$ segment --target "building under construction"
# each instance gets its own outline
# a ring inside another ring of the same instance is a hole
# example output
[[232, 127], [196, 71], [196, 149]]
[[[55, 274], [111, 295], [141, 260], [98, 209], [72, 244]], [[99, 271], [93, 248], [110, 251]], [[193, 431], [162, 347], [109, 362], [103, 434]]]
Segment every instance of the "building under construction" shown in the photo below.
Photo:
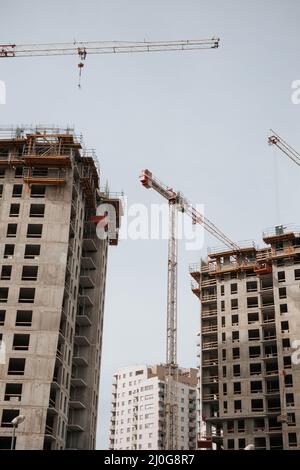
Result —
[[[100, 175], [95, 154], [83, 148], [82, 142], [71, 129], [35, 128], [33, 129], [3, 129], [0, 138], [0, 218], [1, 222], [0, 269], [0, 337], [4, 359], [0, 365], [0, 448], [33, 449], [94, 449], [95, 445], [99, 380], [101, 357], [105, 287], [108, 244], [117, 245], [121, 211], [120, 199], [100, 190]], [[116, 216], [116, 232], [100, 240], [96, 233], [96, 208], [102, 203], [113, 205]], [[24, 420], [16, 429], [16, 439], [12, 439], [12, 420], [21, 415]]]
[[239, 251], [228, 249], [210, 249], [208, 258], [190, 269], [193, 278], [192, 289], [201, 302], [199, 344], [198, 414], [199, 434], [198, 443], [200, 448], [242, 449], [251, 444], [257, 449], [300, 449], [300, 359], [299, 355], [300, 323], [300, 230], [280, 226], [263, 234], [265, 248], [259, 249], [253, 244], [239, 247]]
[[[143, 366], [134, 366], [121, 369], [114, 376], [112, 395], [112, 401], [110, 435], [110, 450], [165, 450], [166, 438], [166, 405], [167, 383], [169, 372], [167, 365]], [[174, 430], [175, 434], [174, 440], [175, 448], [181, 450], [196, 450], [196, 397], [197, 369], [191, 369], [177, 368], [177, 381], [173, 385], [174, 394], [173, 401], [177, 408]]]

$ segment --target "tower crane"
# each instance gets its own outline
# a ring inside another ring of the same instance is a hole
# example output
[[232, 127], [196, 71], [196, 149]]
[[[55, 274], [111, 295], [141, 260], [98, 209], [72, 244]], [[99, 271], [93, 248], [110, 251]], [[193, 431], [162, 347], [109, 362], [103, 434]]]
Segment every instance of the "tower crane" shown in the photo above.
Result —
[[169, 450], [178, 449], [177, 436], [177, 429], [178, 415], [176, 393], [176, 380], [178, 375], [177, 352], [177, 281], [178, 259], [177, 220], [178, 211], [185, 213], [191, 217], [193, 224], [200, 224], [211, 234], [228, 247], [238, 253], [240, 250], [239, 246], [229, 238], [208, 219], [201, 214], [196, 209], [179, 191], [175, 191], [161, 182], [147, 169], [141, 173], [140, 180], [143, 186], [148, 189], [152, 188], [168, 201], [169, 207], [169, 223], [168, 256], [167, 313], [167, 325], [166, 366], [167, 370], [166, 379], [165, 404], [165, 438], [164, 449]]
[[142, 41], [138, 42], [128, 41], [100, 41], [88, 42], [58, 43], [32, 44], [0, 44], [0, 58], [34, 57], [39, 56], [50, 56], [73, 55], [77, 55], [81, 61], [78, 63], [79, 73], [79, 89], [81, 74], [87, 55], [98, 54], [133, 53], [144, 52], [174, 51], [183, 50], [193, 50], [218, 48], [220, 39], [214, 37], [209, 39], [182, 40], [164, 41]]
[[285, 141], [276, 133], [271, 129], [271, 131], [272, 135], [268, 138], [268, 143], [271, 145], [275, 145], [286, 155], [299, 166], [300, 166], [300, 154], [295, 150]]

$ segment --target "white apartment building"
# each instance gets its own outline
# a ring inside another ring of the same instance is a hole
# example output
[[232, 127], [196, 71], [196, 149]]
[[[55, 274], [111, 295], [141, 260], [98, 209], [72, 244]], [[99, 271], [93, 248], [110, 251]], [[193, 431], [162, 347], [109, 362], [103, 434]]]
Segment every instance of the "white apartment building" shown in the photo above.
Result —
[[[166, 369], [164, 365], [150, 366], [143, 365], [123, 368], [115, 374], [112, 392], [112, 402], [110, 436], [110, 448], [118, 450], [158, 450], [164, 448], [165, 428], [165, 385]], [[197, 373], [196, 369], [179, 369], [177, 388], [178, 417], [177, 436], [178, 448], [182, 450], [195, 449], [196, 445], [196, 393]]]

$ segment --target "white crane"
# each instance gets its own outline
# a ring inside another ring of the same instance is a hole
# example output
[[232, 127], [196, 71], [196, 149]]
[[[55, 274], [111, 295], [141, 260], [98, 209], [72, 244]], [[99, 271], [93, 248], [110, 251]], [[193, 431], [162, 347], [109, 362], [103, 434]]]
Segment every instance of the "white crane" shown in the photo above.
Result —
[[32, 44], [0, 44], [0, 58], [36, 57], [45, 56], [77, 55], [81, 61], [78, 63], [79, 73], [79, 80], [78, 87], [80, 88], [81, 73], [84, 66], [84, 62], [87, 55], [102, 54], [130, 53], [147, 52], [173, 51], [207, 49], [218, 48], [220, 39], [215, 37], [208, 39], [183, 40], [163, 41], [142, 41], [138, 42], [128, 41], [100, 41], [88, 42], [58, 43]]
[[35, 56], [48, 56], [71, 55], [77, 55], [84, 60], [87, 54], [128, 53], [139, 52], [173, 51], [180, 50], [210, 49], [219, 47], [219, 38], [213, 38], [209, 39], [182, 40], [164, 41], [141, 41], [137, 42], [129, 41], [102, 41], [88, 42], [58, 43], [32, 44], [0, 44], [0, 58], [28, 57]]
[[165, 421], [165, 438], [164, 449], [169, 450], [178, 449], [177, 438], [177, 424], [178, 420], [176, 392], [176, 382], [178, 370], [177, 359], [177, 272], [178, 266], [177, 255], [178, 251], [177, 228], [177, 217], [178, 211], [184, 212], [192, 218], [193, 224], [200, 224], [211, 234], [228, 247], [238, 253], [240, 249], [238, 245], [230, 239], [208, 219], [198, 212], [192, 204], [179, 192], [167, 186], [154, 177], [150, 171], [146, 169], [142, 173], [140, 177], [140, 181], [145, 188], [152, 188], [167, 200], [169, 204], [169, 228], [168, 251], [168, 263], [167, 328], [166, 365], [168, 370], [167, 375], [165, 397], [165, 408], [166, 412]]
[[276, 133], [271, 129], [271, 135], [268, 139], [268, 143], [271, 145], [275, 145], [276, 146], [295, 163], [299, 166], [300, 166], [300, 154], [294, 149]]

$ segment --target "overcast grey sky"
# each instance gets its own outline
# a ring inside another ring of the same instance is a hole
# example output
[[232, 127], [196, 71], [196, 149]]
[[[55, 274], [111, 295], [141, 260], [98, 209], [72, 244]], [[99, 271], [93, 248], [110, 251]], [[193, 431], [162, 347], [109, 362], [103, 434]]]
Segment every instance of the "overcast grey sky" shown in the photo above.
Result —
[[[66, 42], [76, 40], [159, 40], [211, 37], [215, 35], [221, 37], [221, 46], [219, 50], [87, 57], [81, 92], [77, 88], [77, 57], [59, 57], [0, 60], [0, 79], [7, 83], [7, 105], [0, 105], [0, 125], [23, 123], [73, 125], [83, 134], [87, 146], [96, 148], [100, 160], [103, 182], [108, 178], [111, 190], [124, 190], [130, 203], [162, 203], [158, 195], [141, 187], [138, 180], [139, 171], [146, 167], [168, 184], [181, 190], [192, 202], [205, 204], [205, 214], [235, 240], [254, 239], [259, 242], [262, 229], [277, 223], [299, 223], [299, 169], [267, 144], [268, 128], [273, 127], [293, 146], [300, 149], [299, 125], [300, 107], [291, 103], [291, 82], [300, 78], [299, 60], [300, 52], [299, 30], [300, 2], [295, 0], [94, 0], [8, 1], [0, 0], [0, 43], [25, 43]], [[112, 376], [117, 368], [137, 363], [156, 363], [165, 359], [165, 335], [167, 244], [165, 240], [155, 241], [125, 241], [110, 249], [104, 332], [98, 448], [107, 448]], [[186, 252], [183, 243], [180, 251], [179, 294], [179, 363], [185, 366], [196, 366], [196, 334], [198, 327], [198, 303], [191, 293], [188, 264], [199, 260], [207, 252]], [[216, 245], [215, 241], [207, 237], [206, 245]]]

